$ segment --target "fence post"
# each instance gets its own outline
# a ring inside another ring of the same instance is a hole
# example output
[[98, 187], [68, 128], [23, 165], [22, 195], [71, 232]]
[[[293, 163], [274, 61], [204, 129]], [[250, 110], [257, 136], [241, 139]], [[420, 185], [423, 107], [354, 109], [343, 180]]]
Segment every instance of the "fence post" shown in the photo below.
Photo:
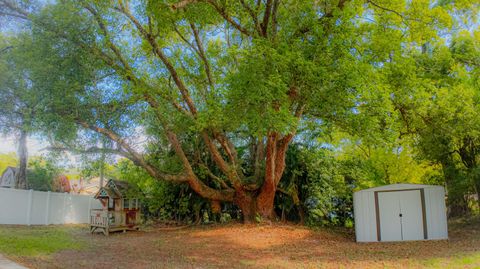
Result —
[[45, 225], [49, 225], [50, 209], [50, 203], [51, 195], [51, 191], [48, 191], [47, 193], [46, 204], [45, 221]]
[[30, 189], [28, 195], [27, 211], [26, 220], [27, 225], [30, 226], [31, 224], [31, 215], [33, 199], [33, 191], [34, 190]]
[[63, 224], [67, 223], [66, 222], [66, 203], [67, 193], [65, 192], [64, 191], [63, 207]]
[[86, 223], [90, 223], [90, 215], [92, 202], [92, 198], [93, 197], [89, 196], [88, 197], [89, 200], [88, 205], [87, 219]]

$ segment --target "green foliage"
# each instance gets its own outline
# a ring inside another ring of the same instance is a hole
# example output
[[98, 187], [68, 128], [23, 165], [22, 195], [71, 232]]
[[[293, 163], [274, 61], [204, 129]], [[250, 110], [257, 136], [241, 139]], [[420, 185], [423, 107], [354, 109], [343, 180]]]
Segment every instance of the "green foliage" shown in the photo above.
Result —
[[60, 174], [60, 170], [54, 163], [54, 161], [44, 158], [35, 158], [30, 161], [27, 175], [28, 185], [29, 188], [34, 190], [41, 191], [52, 191], [53, 183], [54, 179]]
[[103, 166], [104, 177], [107, 178], [121, 178], [117, 170], [114, 165], [110, 164], [111, 163], [104, 162], [100, 159], [85, 158], [82, 162], [83, 165], [82, 165], [80, 173], [80, 177], [85, 178], [99, 177], [101, 168]]
[[[353, 182], [347, 174], [344, 174], [342, 163], [334, 159], [334, 156], [330, 150], [323, 148], [318, 149], [312, 148], [307, 148], [299, 144], [293, 144], [287, 153], [287, 167], [284, 175], [281, 181], [280, 186], [283, 190], [281, 195], [277, 195], [276, 206], [279, 210], [286, 210], [287, 218], [291, 220], [298, 220], [301, 218], [299, 210], [304, 210], [306, 215], [305, 220], [306, 224], [314, 226], [323, 225], [351, 225], [353, 217], [352, 212], [352, 194], [355, 182]], [[298, 196], [299, 201], [296, 203], [294, 196]]]
[[360, 189], [383, 185], [399, 183], [407, 183], [420, 184], [424, 183], [427, 178], [432, 177], [440, 170], [439, 166], [425, 160], [419, 159], [409, 144], [402, 144], [392, 143], [381, 145], [372, 145], [366, 144], [360, 140], [353, 139], [349, 140], [345, 138], [339, 145], [340, 148], [336, 154], [336, 160], [343, 164], [343, 169], [351, 178], [355, 179], [357, 189]]
[[148, 175], [144, 170], [134, 165], [129, 160], [121, 160], [117, 166], [119, 177], [123, 180], [125, 180], [136, 186], [141, 190], [142, 194], [141, 200], [145, 217], [160, 220], [175, 220], [179, 222], [191, 223], [195, 221], [199, 221], [201, 209], [205, 207], [206, 201], [202, 199], [188, 188], [186, 185], [157, 180]]
[[[477, 138], [480, 131], [478, 122], [480, 110], [478, 106], [479, 94], [478, 74], [480, 66], [479, 58], [480, 48], [478, 34], [462, 31], [453, 35], [449, 47], [439, 44], [429, 46], [424, 53], [412, 55], [413, 62], [408, 67], [410, 73], [415, 74], [414, 79], [420, 82], [414, 91], [405, 91], [395, 97], [396, 106], [402, 115], [403, 129], [407, 132], [414, 131], [417, 136], [413, 145], [418, 151], [420, 157], [435, 163], [443, 168], [444, 180], [449, 192], [449, 205], [459, 210], [452, 210], [451, 214], [461, 213], [468, 211], [466, 198], [469, 194], [480, 191], [480, 179], [477, 175], [480, 157], [477, 150], [480, 149], [480, 144]], [[396, 89], [406, 87], [405, 82], [399, 82]], [[396, 69], [391, 75], [399, 74]], [[396, 68], [406, 68], [399, 64]]]
[[14, 153], [9, 153], [7, 154], [0, 154], [0, 173], [4, 173], [3, 172], [8, 166], [15, 167], [17, 166], [17, 162], [16, 154]]
[[336, 225], [345, 225], [345, 223], [353, 218], [352, 211], [352, 188], [353, 190], [352, 182], [347, 182], [348, 178], [341, 174], [338, 162], [337, 164], [328, 151], [307, 151], [302, 157], [302, 161], [306, 163], [305, 170], [307, 175], [306, 194], [306, 198], [304, 202], [308, 213], [307, 223], [311, 225], [325, 225], [329, 224]]
[[[409, 147], [396, 145], [384, 145], [383, 147], [363, 144], [359, 141], [348, 140], [343, 133], [341, 142], [337, 145], [329, 144], [317, 145], [308, 147], [304, 144], [293, 144], [289, 149], [286, 160], [287, 166], [279, 186], [283, 190], [277, 193], [276, 204], [277, 212], [285, 211], [286, 218], [292, 220], [299, 220], [299, 207], [295, 203], [292, 194], [296, 193], [300, 201], [300, 205], [306, 212], [306, 223], [310, 225], [332, 225], [351, 226], [353, 222], [353, 205], [352, 196], [354, 191], [367, 188], [389, 184], [400, 183], [427, 184], [443, 184], [443, 173], [440, 166], [418, 159]], [[457, 188], [468, 183], [463, 176], [457, 175], [455, 179]]]

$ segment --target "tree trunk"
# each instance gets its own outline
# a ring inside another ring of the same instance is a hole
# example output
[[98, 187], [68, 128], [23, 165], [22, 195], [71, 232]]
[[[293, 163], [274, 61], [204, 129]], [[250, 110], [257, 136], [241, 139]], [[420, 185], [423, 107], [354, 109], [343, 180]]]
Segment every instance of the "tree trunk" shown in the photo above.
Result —
[[15, 182], [15, 188], [20, 189], [27, 189], [27, 163], [28, 159], [27, 144], [27, 133], [25, 130], [21, 130], [20, 135], [20, 137], [18, 143], [18, 152], [17, 152], [19, 160], [19, 163], [16, 175]]
[[262, 218], [271, 220], [274, 219], [274, 210], [273, 212], [274, 199], [276, 191], [276, 180], [275, 176], [277, 163], [276, 164], [278, 134], [272, 133], [267, 137], [266, 157], [265, 178], [256, 202], [256, 208], [258, 213]]
[[[104, 185], [104, 177], [105, 159], [105, 152], [102, 151], [100, 159], [101, 163], [100, 164], [100, 184], [99, 188], [102, 188]], [[105, 140], [102, 140], [102, 147], [105, 148], [105, 144], [106, 146]]]
[[279, 183], [285, 168], [285, 158], [289, 143], [293, 137], [294, 133], [289, 134], [281, 138], [279, 134], [274, 132], [267, 137], [266, 158], [265, 179], [257, 199], [257, 211], [262, 218], [270, 220], [276, 220], [276, 215], [274, 209], [274, 200], [278, 183]]
[[300, 224], [303, 225], [304, 225], [305, 221], [305, 213], [303, 207], [301, 205], [297, 205], [297, 208], [300, 220]]
[[300, 224], [304, 224], [305, 215], [298, 193], [298, 189], [295, 184], [295, 188], [292, 189], [291, 194], [292, 199], [294, 204], [296, 207], [297, 208], [300, 221]]
[[464, 196], [463, 190], [459, 190], [455, 189], [455, 177], [457, 176], [457, 172], [455, 167], [451, 159], [447, 159], [442, 162], [442, 169], [444, 174], [446, 187], [448, 195], [447, 197], [448, 217], [456, 217], [466, 215], [469, 211], [467, 203]]
[[480, 178], [476, 178], [475, 182], [475, 186], [477, 197], [476, 196], [477, 200], [478, 206], [479, 207], [478, 209], [480, 210]]
[[237, 192], [234, 199], [234, 203], [240, 208], [242, 212], [243, 222], [245, 223], [249, 223], [254, 222], [257, 214], [256, 209], [256, 202], [254, 198], [251, 194], [244, 191], [240, 191], [242, 192]]
[[267, 188], [262, 188], [262, 191], [256, 200], [256, 210], [259, 215], [262, 219], [269, 220], [275, 220], [276, 216], [274, 210], [274, 199], [276, 191], [276, 187], [274, 186], [267, 186]]

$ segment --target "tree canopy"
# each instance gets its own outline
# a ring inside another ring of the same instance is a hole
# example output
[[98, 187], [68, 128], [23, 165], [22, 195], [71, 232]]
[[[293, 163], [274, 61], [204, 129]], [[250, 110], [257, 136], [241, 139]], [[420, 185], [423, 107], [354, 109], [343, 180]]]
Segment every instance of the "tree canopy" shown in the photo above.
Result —
[[[378, 177], [386, 183], [404, 180], [412, 175], [401, 176], [415, 154], [446, 169], [464, 164], [466, 175], [476, 182], [478, 193], [477, 122], [479, 39], [477, 19], [478, 4], [471, 1], [340, 0], [318, 1], [276, 0], [252, 1], [185, 0], [181, 1], [61, 1], [57, 3], [32, 5], [23, 1], [0, 0], [1, 15], [15, 17], [26, 22], [26, 30], [17, 36], [13, 50], [23, 57], [20, 61], [27, 64], [31, 90], [41, 98], [41, 108], [36, 115], [38, 129], [51, 139], [54, 148], [86, 153], [106, 153], [120, 155], [130, 160], [154, 179], [184, 183], [200, 196], [215, 204], [224, 202], [237, 204], [247, 221], [257, 216], [269, 219], [275, 218], [274, 199], [286, 167], [287, 150], [292, 141], [301, 142], [329, 143], [341, 149], [358, 146], [369, 151], [355, 160], [368, 159], [373, 168], [388, 159], [402, 162], [397, 170], [389, 168], [383, 171], [394, 175]], [[341, 133], [345, 134], [340, 144], [330, 143]], [[109, 143], [99, 143], [100, 139], [108, 139]]]

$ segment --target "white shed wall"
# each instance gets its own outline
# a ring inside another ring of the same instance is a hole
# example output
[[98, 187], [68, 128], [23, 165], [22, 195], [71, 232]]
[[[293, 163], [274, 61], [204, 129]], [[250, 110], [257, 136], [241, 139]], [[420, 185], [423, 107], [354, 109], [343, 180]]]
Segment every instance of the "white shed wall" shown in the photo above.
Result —
[[354, 207], [355, 230], [357, 241], [362, 242], [377, 241], [376, 221], [376, 217], [374, 197], [373, 192], [357, 192], [353, 194]]
[[425, 205], [426, 209], [427, 223], [428, 239], [448, 239], [447, 218], [446, 213], [445, 196], [445, 192], [443, 187], [435, 187], [425, 188]]
[[407, 184], [395, 184], [358, 191], [353, 194], [354, 209], [355, 229], [356, 238], [357, 242], [377, 242], [377, 228], [376, 217], [375, 200], [374, 195], [375, 191], [390, 191], [410, 189], [424, 189], [425, 201], [425, 208], [428, 240], [433, 239], [448, 239], [448, 235], [444, 188], [440, 186]]

